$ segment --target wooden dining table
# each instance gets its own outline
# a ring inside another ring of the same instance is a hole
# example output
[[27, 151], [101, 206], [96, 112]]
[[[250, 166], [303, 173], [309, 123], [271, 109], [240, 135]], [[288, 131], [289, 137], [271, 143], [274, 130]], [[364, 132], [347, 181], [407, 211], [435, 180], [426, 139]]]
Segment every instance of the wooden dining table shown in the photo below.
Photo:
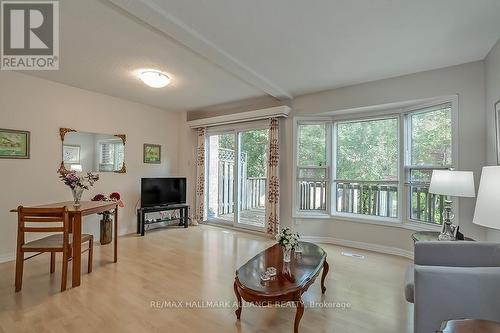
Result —
[[[114, 248], [114, 262], [117, 263], [117, 248], [118, 234], [117, 230], [118, 222], [118, 202], [112, 201], [81, 201], [80, 206], [74, 206], [73, 201], [65, 201], [67, 202], [62, 202], [33, 206], [31, 208], [54, 208], [67, 206], [70, 220], [70, 228], [72, 229], [73, 237], [73, 241], [72, 246], [73, 250], [72, 257], [73, 262], [72, 267], [72, 287], [78, 287], [81, 283], [81, 245], [82, 225], [83, 217], [108, 211], [114, 210], [113, 242]], [[10, 211], [12, 212], [17, 212], [17, 208]]]

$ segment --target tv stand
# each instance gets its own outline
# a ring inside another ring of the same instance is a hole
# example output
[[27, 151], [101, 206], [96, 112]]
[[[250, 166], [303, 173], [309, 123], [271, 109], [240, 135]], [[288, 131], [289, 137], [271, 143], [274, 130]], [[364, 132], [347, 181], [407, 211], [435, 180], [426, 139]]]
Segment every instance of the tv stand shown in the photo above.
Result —
[[[189, 205], [185, 204], [174, 204], [170, 205], [159, 206], [149, 207], [144, 207], [137, 210], [137, 234], [141, 234], [141, 236], [144, 236], [145, 230], [145, 226], [148, 224], [153, 224], [162, 222], [166, 222], [175, 220], [179, 220], [179, 225], [183, 225], [185, 229], [188, 228], [188, 215]], [[173, 210], [179, 210], [180, 214], [179, 218], [172, 218], [160, 219], [152, 221], [146, 221], [145, 216], [148, 213], [158, 212], [165, 211], [170, 211]]]

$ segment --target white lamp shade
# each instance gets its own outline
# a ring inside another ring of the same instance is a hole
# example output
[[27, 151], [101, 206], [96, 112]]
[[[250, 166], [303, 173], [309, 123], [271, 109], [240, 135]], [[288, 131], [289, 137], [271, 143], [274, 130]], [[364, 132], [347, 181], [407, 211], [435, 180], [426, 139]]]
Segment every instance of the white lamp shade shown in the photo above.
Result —
[[432, 174], [429, 190], [430, 193], [459, 197], [474, 197], [475, 195], [474, 179], [473, 172], [469, 171], [460, 171], [438, 170], [434, 170]]
[[500, 166], [492, 166], [490, 167], [483, 167], [476, 205], [474, 214], [473, 223], [479, 225], [500, 230]]

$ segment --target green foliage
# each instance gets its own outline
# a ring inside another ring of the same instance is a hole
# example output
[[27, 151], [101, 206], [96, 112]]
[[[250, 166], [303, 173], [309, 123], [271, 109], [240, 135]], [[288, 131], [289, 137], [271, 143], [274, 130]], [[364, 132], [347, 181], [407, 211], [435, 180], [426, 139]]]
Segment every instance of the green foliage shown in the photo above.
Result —
[[269, 130], [252, 130], [240, 134], [240, 142], [241, 152], [246, 154], [247, 158], [247, 177], [266, 177], [266, 168]]
[[399, 154], [398, 135], [398, 118], [376, 120], [338, 123], [337, 128], [337, 179], [356, 180], [374, 181], [383, 180], [398, 180], [398, 158]]
[[298, 162], [299, 166], [322, 166], [326, 165], [326, 124], [300, 124], [298, 127]]
[[451, 108], [440, 109], [442, 110], [414, 114], [411, 118], [411, 165], [417, 165], [447, 166], [451, 164]]
[[[249, 131], [243, 132], [240, 135], [240, 152], [246, 156], [247, 177], [266, 177], [266, 163], [268, 144], [268, 130], [253, 130]], [[234, 134], [223, 134], [219, 136], [219, 149], [228, 149], [234, 151], [235, 149]]]

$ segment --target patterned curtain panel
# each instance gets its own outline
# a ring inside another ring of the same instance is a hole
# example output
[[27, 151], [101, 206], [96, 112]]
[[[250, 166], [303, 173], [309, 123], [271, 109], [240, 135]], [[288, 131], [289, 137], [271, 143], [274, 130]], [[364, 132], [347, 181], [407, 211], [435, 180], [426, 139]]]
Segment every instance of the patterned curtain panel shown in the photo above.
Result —
[[270, 118], [269, 141], [269, 154], [267, 176], [267, 201], [265, 218], [266, 224], [266, 229], [268, 234], [274, 235], [279, 232], [279, 153], [279, 118]]
[[196, 164], [197, 168], [196, 195], [196, 207], [194, 219], [194, 224], [202, 223], [204, 221], [204, 217], [205, 209], [204, 210], [205, 200], [205, 138], [206, 128], [199, 128], [198, 131], [197, 154]]

